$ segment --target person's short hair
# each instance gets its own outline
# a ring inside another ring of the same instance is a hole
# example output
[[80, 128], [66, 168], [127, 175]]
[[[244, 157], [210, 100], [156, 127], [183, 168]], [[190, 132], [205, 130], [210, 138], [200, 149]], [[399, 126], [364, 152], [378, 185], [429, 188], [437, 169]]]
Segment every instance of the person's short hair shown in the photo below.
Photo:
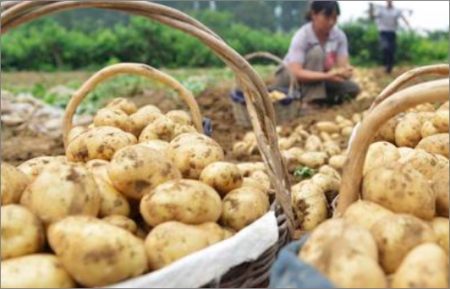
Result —
[[308, 22], [312, 20], [312, 14], [315, 13], [324, 13], [325, 16], [331, 16], [334, 12], [338, 15], [342, 14], [341, 13], [340, 8], [338, 1], [311, 1], [309, 7], [306, 18]]

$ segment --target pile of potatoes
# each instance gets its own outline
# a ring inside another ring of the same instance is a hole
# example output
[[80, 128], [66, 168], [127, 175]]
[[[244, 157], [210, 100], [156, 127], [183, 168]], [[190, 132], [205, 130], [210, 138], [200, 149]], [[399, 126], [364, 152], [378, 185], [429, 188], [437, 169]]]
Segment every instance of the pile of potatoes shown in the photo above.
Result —
[[87, 128], [76, 127], [71, 131], [67, 157], [43, 157], [31, 160], [16, 168], [5, 163], [1, 164], [1, 254], [1, 287], [36, 288], [101, 287], [119, 283], [163, 268], [182, 258], [227, 239], [265, 215], [269, 210], [270, 181], [262, 163], [243, 163], [238, 165], [224, 161], [224, 150], [212, 139], [196, 132], [189, 114], [182, 111], [173, 111], [164, 115], [156, 107], [147, 106], [138, 110], [133, 103], [125, 99], [116, 99], [96, 115], [93, 125]]
[[[344, 288], [449, 288], [449, 170], [448, 147], [449, 140], [448, 121], [448, 102], [436, 110], [434, 106], [422, 105], [390, 122], [380, 134], [387, 136], [388, 127], [394, 134], [387, 141], [375, 142], [370, 147], [364, 167], [361, 200], [349, 207], [342, 218], [329, 220], [319, 226], [314, 230], [299, 254], [299, 258], [316, 268], [331, 280], [336, 286]], [[428, 122], [420, 120], [421, 116], [430, 114], [428, 120], [436, 130], [432, 135], [420, 135], [420, 129]], [[430, 110], [424, 114], [423, 109]], [[392, 124], [398, 120], [397, 126]]]

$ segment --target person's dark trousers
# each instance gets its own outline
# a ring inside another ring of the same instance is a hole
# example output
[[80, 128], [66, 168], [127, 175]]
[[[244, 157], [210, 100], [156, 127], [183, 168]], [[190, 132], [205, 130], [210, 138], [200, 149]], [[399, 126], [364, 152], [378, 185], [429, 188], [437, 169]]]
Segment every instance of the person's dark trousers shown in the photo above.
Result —
[[381, 31], [383, 32], [380, 32], [380, 40], [383, 59], [383, 64], [387, 73], [391, 73], [394, 67], [395, 63], [395, 58], [397, 47], [397, 36], [396, 32], [385, 31]]

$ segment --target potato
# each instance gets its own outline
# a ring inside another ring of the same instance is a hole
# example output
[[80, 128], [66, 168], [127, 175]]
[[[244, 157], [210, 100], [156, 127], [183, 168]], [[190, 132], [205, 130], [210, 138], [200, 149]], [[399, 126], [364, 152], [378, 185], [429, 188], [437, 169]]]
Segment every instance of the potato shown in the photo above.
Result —
[[411, 111], [420, 112], [434, 112], [435, 110], [435, 106], [433, 104], [429, 103], [425, 103], [417, 106], [415, 108], [411, 109]]
[[56, 256], [48, 254], [42, 254], [40, 255], [33, 255], [14, 259], [2, 262], [1, 265], [1, 288], [75, 288], [76, 286], [75, 282], [63, 267], [60, 261]]
[[382, 140], [392, 143], [396, 143], [396, 130], [398, 123], [399, 125], [400, 120], [398, 117], [390, 119], [386, 124], [382, 126], [378, 133]]
[[252, 173], [251, 173], [249, 177], [249, 178], [254, 180], [260, 184], [261, 185], [257, 188], [261, 187], [263, 192], [268, 193], [270, 192], [272, 187], [271, 184], [270, 178], [266, 172], [264, 171], [256, 171]]
[[345, 249], [345, 245], [343, 249], [338, 249], [337, 252], [333, 252], [327, 274], [328, 277], [332, 283], [340, 288], [387, 288], [387, 279], [382, 269], [376, 261], [364, 255], [356, 254], [350, 249]]
[[349, 137], [353, 134], [354, 128], [355, 127], [350, 126], [342, 128], [341, 133], [342, 136], [346, 138], [351, 138]]
[[442, 218], [438, 217], [433, 220], [432, 224], [433, 228], [438, 240], [439, 245], [446, 251], [447, 255], [449, 254], [449, 233], [450, 235], [449, 229], [449, 219], [447, 218]]
[[241, 187], [243, 182], [243, 177], [236, 165], [229, 163], [221, 162], [217, 162], [211, 164], [204, 169], [200, 177], [200, 181], [214, 188], [223, 198], [228, 193], [233, 190]]
[[336, 170], [330, 166], [326, 165], [325, 165], [321, 167], [318, 172], [320, 174], [329, 176], [334, 178], [340, 182], [342, 178], [340, 174], [339, 174], [337, 170]]
[[221, 227], [216, 223], [204, 223], [206, 224], [198, 225], [197, 228], [203, 231], [207, 234], [209, 244], [212, 245], [216, 244], [222, 241], [231, 237], [235, 234], [230, 230], [226, 230]]
[[27, 209], [24, 207], [16, 205], [9, 205], [1, 208], [1, 261], [8, 259], [15, 258], [40, 252], [43, 249], [45, 241], [44, 229], [39, 219]]
[[161, 153], [155, 150], [137, 145], [127, 147], [117, 152], [114, 156], [108, 169], [108, 175], [114, 186], [127, 197], [136, 200], [140, 200], [158, 186], [168, 181], [180, 179], [181, 175], [173, 162]]
[[48, 231], [48, 237], [51, 247], [72, 277], [81, 285], [85, 287], [102, 287], [118, 283], [125, 280], [139, 276], [146, 272], [148, 265], [143, 241], [134, 236], [126, 230], [120, 229], [103, 221], [90, 217], [78, 216], [76, 217], [69, 217], [51, 226]]
[[415, 152], [415, 150], [411, 148], [405, 147], [400, 147], [399, 149], [398, 147], [398, 152], [399, 152], [401, 157], [399, 158], [404, 158], [409, 157], [410, 154]]
[[400, 213], [411, 214], [419, 218], [430, 220], [434, 217], [436, 205], [436, 197], [434, 192], [425, 176], [407, 164], [391, 164], [391, 165], [372, 170], [364, 177], [362, 194], [364, 200], [370, 201], [378, 204], [396, 213]]
[[325, 153], [319, 152], [308, 152], [303, 154], [302, 154], [298, 160], [301, 165], [314, 169], [318, 169], [319, 168], [325, 164], [329, 156]]
[[421, 244], [437, 241], [436, 235], [430, 225], [419, 219], [410, 215], [393, 215], [382, 219], [372, 227], [371, 231], [377, 243], [380, 254], [380, 263], [387, 274], [395, 273], [405, 257], [411, 250]]
[[435, 244], [424, 244], [419, 246], [409, 253], [406, 257], [396, 273], [392, 284], [392, 288], [449, 288], [448, 257], [444, 250]]
[[352, 118], [353, 123], [356, 124], [362, 121], [363, 119], [362, 115], [358, 113], [357, 113], [353, 115]]
[[400, 154], [395, 146], [387, 142], [379, 142], [372, 144], [369, 148], [366, 159], [364, 167], [364, 176], [370, 171], [377, 168], [381, 167], [394, 162], [400, 159]]
[[286, 138], [280, 138], [278, 142], [279, 146], [279, 149], [283, 151], [286, 150], [287, 150], [293, 147], [296, 141], [294, 139]]
[[233, 145], [233, 151], [232, 153], [235, 158], [239, 159], [243, 159], [251, 156], [252, 154], [253, 148], [251, 144], [244, 142], [238, 142]]
[[158, 270], [168, 266], [177, 261], [187, 256], [213, 245], [212, 241], [219, 241], [210, 231], [205, 229], [205, 226], [219, 226], [215, 224], [204, 224], [202, 229], [198, 226], [188, 225], [176, 222], [168, 222], [157, 227], [150, 233], [145, 242], [145, 247], [149, 261], [150, 270]]
[[138, 145], [141, 145], [158, 151], [166, 156], [168, 156], [168, 152], [170, 144], [167, 142], [160, 140], [150, 140], [152, 141], [143, 142]]
[[421, 141], [416, 148], [417, 149], [422, 149], [430, 153], [442, 155], [448, 159], [449, 157], [449, 134], [438, 134], [426, 138]]
[[224, 152], [220, 145], [212, 139], [206, 136], [196, 133], [194, 134], [184, 134], [177, 137], [170, 143], [169, 154], [170, 157], [174, 162], [185, 178], [197, 180], [199, 179], [202, 171], [209, 165], [213, 163], [223, 161], [225, 158]]
[[301, 166], [300, 160], [301, 156], [305, 153], [301, 148], [294, 147], [286, 151], [281, 151], [282, 156], [284, 159], [289, 171], [292, 172], [296, 170], [299, 166]]
[[407, 164], [413, 168], [424, 175], [427, 179], [431, 181], [441, 168], [440, 167], [438, 158], [434, 155], [430, 154], [423, 150], [415, 150], [406, 157], [400, 159], [398, 163]]
[[246, 187], [255, 188], [259, 190], [264, 193], [264, 194], [269, 195], [270, 186], [268, 189], [266, 186], [255, 179], [247, 177], [243, 179], [243, 183], [241, 187]]
[[249, 187], [242, 187], [227, 194], [223, 201], [223, 212], [221, 217], [221, 221], [223, 225], [236, 231], [239, 231], [250, 225], [263, 216], [269, 211], [270, 205], [268, 196], [258, 189]]
[[338, 193], [340, 189], [341, 181], [337, 178], [319, 173], [315, 175], [314, 175], [311, 180], [315, 185], [319, 186], [322, 192], [326, 195], [330, 193]]
[[305, 150], [309, 152], [315, 152], [322, 151], [323, 147], [322, 140], [321, 142], [320, 138], [314, 135], [311, 136], [307, 138], [305, 145]]
[[320, 136], [320, 139], [324, 142], [332, 141], [331, 135], [330, 134], [325, 132], [321, 132], [319, 136]]
[[94, 118], [93, 124], [97, 127], [115, 127], [120, 129], [126, 132], [132, 132], [132, 128], [133, 128], [131, 120], [129, 116], [124, 112], [122, 110], [109, 108], [105, 108], [98, 111]]
[[68, 141], [69, 143], [73, 141], [76, 138], [84, 133], [88, 130], [88, 128], [79, 126], [75, 127], [73, 127], [70, 131], [68, 137]]
[[446, 168], [449, 164], [449, 159], [448, 159], [445, 157], [441, 155], [435, 154], [433, 155], [436, 157], [437, 157], [439, 163], [439, 167], [444, 168]]
[[175, 138], [179, 136], [180, 135], [188, 133], [197, 133], [197, 131], [195, 127], [186, 125], [182, 125], [176, 124], [175, 127], [173, 134], [173, 138]]
[[42, 172], [48, 165], [55, 163], [63, 164], [67, 164], [68, 163], [66, 157], [61, 156], [55, 157], [43, 156], [45, 157], [39, 157], [25, 162], [18, 166], [18, 169], [28, 176], [28, 177], [32, 183]]
[[410, 114], [399, 122], [396, 128], [395, 135], [395, 141], [398, 147], [403, 147], [401, 146], [414, 148], [418, 145], [421, 139], [421, 132], [422, 124], [419, 118], [414, 114]]
[[449, 109], [449, 102], [446, 102], [446, 103], [439, 107], [437, 111], [448, 111]]
[[329, 159], [329, 165], [333, 168], [339, 171], [340, 171], [343, 169], [347, 159], [348, 158], [344, 155], [340, 155], [338, 156], [334, 156]]
[[444, 217], [449, 217], [449, 167], [447, 164], [447, 167], [439, 171], [435, 176], [432, 181], [432, 185], [437, 197], [436, 205], [437, 215]]
[[440, 133], [449, 133], [450, 128], [449, 123], [449, 117], [450, 111], [446, 110], [447, 111], [440, 111], [436, 112], [436, 113], [433, 120], [433, 124]]
[[322, 224], [315, 230], [311, 234], [299, 254], [300, 259], [313, 266], [326, 275], [330, 263], [334, 252], [338, 253], [341, 250], [349, 250], [355, 254], [358, 255], [364, 256], [376, 262], [378, 261], [378, 252], [376, 243], [371, 233], [358, 225], [352, 224], [342, 219], [330, 219]]
[[157, 107], [150, 105], [141, 108], [136, 112], [130, 116], [131, 121], [133, 126], [133, 133], [135, 136], [139, 136], [144, 128], [146, 127], [157, 119], [161, 117], [163, 117], [163, 115]]
[[124, 112], [128, 115], [131, 115], [137, 112], [138, 109], [137, 108], [135, 104], [131, 101], [125, 98], [116, 98], [107, 104], [106, 108], [113, 109], [118, 109]]
[[432, 121], [427, 121], [422, 125], [421, 132], [421, 136], [422, 138], [426, 138], [433, 135], [439, 134], [439, 130], [435, 127]]
[[361, 226], [370, 231], [376, 223], [386, 217], [395, 215], [394, 213], [374, 203], [366, 201], [358, 201], [350, 206], [344, 213], [343, 218], [347, 221]]
[[16, 168], [6, 163], [2, 162], [1, 165], [1, 206], [12, 204], [17, 204], [20, 200], [23, 193], [28, 186], [30, 182], [29, 178], [23, 172]]
[[209, 222], [217, 222], [222, 212], [222, 204], [220, 196], [214, 189], [207, 185], [197, 181], [189, 180], [179, 180], [166, 183], [159, 186], [149, 194], [142, 199], [140, 207], [140, 211], [144, 219], [148, 225], [155, 227], [163, 223], [174, 221], [178, 221], [186, 224], [197, 225]]
[[341, 154], [341, 149], [339, 145], [336, 142], [332, 141], [328, 141], [330, 142], [325, 142], [323, 146], [323, 151], [330, 157]]
[[175, 127], [175, 123], [167, 117], [163, 116], [158, 118], [147, 126], [142, 132], [139, 137], [139, 141], [140, 143], [157, 139], [165, 141], [170, 142], [174, 136]]
[[125, 147], [136, 144], [137, 142], [136, 138], [131, 134], [125, 132], [117, 128], [111, 127], [98, 127], [89, 130], [72, 141], [67, 148], [67, 159], [72, 162], [86, 162], [90, 160], [97, 159], [105, 160], [109, 161], [117, 151]]
[[187, 126], [192, 126], [193, 124], [192, 118], [191, 118], [190, 114], [184, 111], [180, 110], [175, 110], [177, 111], [171, 111], [165, 115], [167, 116], [167, 117], [177, 124]]
[[321, 187], [315, 184], [311, 181], [306, 181], [294, 186], [291, 190], [291, 201], [294, 212], [296, 214], [300, 230], [305, 231], [311, 231], [327, 219], [328, 215], [327, 198], [326, 200], [325, 193]]
[[254, 163], [239, 163], [237, 166], [244, 177], [249, 177], [253, 172], [258, 171], [266, 171], [266, 168], [264, 163], [260, 162], [256, 162]]
[[340, 129], [338, 125], [332, 122], [322, 121], [324, 122], [319, 122], [315, 125], [317, 129], [321, 132], [325, 132], [331, 134], [340, 132]]
[[100, 210], [101, 198], [99, 193], [99, 189], [92, 174], [81, 166], [72, 164], [53, 164], [43, 171], [39, 177], [30, 186], [27, 190], [29, 194], [29, 199], [23, 203], [46, 224], [50, 224], [68, 216], [77, 215], [86, 215], [96, 217]]
[[112, 215], [103, 219], [104, 222], [109, 223], [109, 224], [125, 230], [129, 232], [133, 235], [137, 233], [137, 229], [138, 229], [137, 225], [133, 220], [121, 215]]

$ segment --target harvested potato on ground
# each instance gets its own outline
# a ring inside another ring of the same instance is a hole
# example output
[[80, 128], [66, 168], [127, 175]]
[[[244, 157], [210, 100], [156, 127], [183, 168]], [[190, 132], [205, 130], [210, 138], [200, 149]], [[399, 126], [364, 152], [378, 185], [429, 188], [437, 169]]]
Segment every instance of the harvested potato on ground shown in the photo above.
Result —
[[256, 188], [246, 187], [242, 187], [227, 194], [223, 201], [223, 212], [221, 217], [221, 221], [223, 225], [236, 231], [239, 231], [250, 225], [270, 211], [270, 205], [268, 196], [263, 192]]
[[319, 152], [323, 150], [323, 146], [322, 142], [318, 136], [313, 135], [307, 138], [305, 145], [305, 150], [309, 152]]
[[395, 273], [406, 255], [413, 249], [419, 245], [430, 242], [436, 242], [437, 238], [431, 226], [427, 223], [417, 218], [410, 215], [392, 215], [384, 218], [374, 225], [371, 231], [377, 243], [380, 254], [380, 263], [387, 274]]
[[136, 223], [133, 220], [121, 215], [110, 215], [102, 220], [112, 225], [125, 230], [133, 234], [134, 236], [136, 233], [138, 228]]
[[101, 198], [99, 193], [99, 189], [93, 175], [86, 169], [80, 165], [68, 164], [53, 164], [44, 170], [41, 174], [28, 188], [29, 198], [25, 203], [31, 211], [37, 215], [46, 225], [60, 220], [68, 216], [77, 215], [86, 215], [95, 217], [99, 214]]
[[336, 123], [332, 122], [328, 122], [324, 121], [325, 122], [319, 122], [315, 125], [317, 129], [321, 132], [325, 132], [331, 134], [340, 132], [340, 128], [339, 127]]
[[417, 146], [421, 139], [421, 132], [422, 124], [419, 118], [414, 114], [408, 115], [397, 124], [395, 135], [395, 139], [397, 146], [402, 147], [409, 147], [413, 148]]
[[369, 201], [376, 203], [396, 213], [411, 214], [415, 216], [426, 220], [430, 220], [435, 216], [436, 202], [436, 195], [425, 176], [407, 164], [393, 164], [388, 166], [372, 170], [363, 178], [363, 187], [362, 191], [363, 199]]
[[354, 128], [355, 127], [350, 126], [342, 128], [341, 133], [342, 136], [346, 138], [351, 138], [349, 137], [353, 134]]
[[372, 144], [369, 148], [366, 159], [364, 167], [364, 176], [370, 171], [377, 168], [382, 167], [399, 160], [401, 156], [397, 148], [393, 144], [386, 142], [379, 142]]
[[144, 219], [148, 225], [155, 227], [163, 223], [174, 221], [182, 222], [186, 224], [197, 225], [209, 222], [217, 222], [222, 212], [222, 203], [219, 194], [211, 187], [201, 182], [190, 180], [179, 180], [166, 183], [159, 186], [141, 200], [140, 211]]
[[127, 197], [135, 200], [139, 200], [158, 186], [168, 181], [180, 179], [182, 176], [172, 161], [161, 153], [157, 151], [140, 145], [127, 147], [117, 152], [114, 156], [108, 169], [108, 174], [115, 187]]
[[448, 164], [445, 168], [440, 170], [435, 176], [432, 181], [432, 185], [437, 197], [436, 208], [438, 216], [449, 217], [449, 168]]
[[202, 171], [209, 165], [216, 162], [222, 162], [225, 158], [224, 151], [216, 141], [202, 134], [194, 133], [196, 134], [183, 134], [174, 139], [170, 144], [169, 155], [185, 178], [197, 180], [199, 179]]
[[139, 141], [140, 143], [149, 141], [157, 139], [165, 141], [170, 142], [174, 136], [174, 133], [176, 125], [172, 120], [167, 117], [163, 116], [158, 118], [147, 126], [142, 132], [139, 137]]
[[334, 156], [329, 159], [329, 165], [333, 168], [339, 171], [340, 171], [343, 169], [347, 159], [348, 158], [344, 155], [340, 155], [338, 156]]
[[436, 113], [433, 120], [433, 124], [440, 133], [449, 133], [450, 128], [449, 123], [449, 117], [450, 111], [446, 110], [447, 111], [440, 111], [436, 112]]
[[249, 177], [253, 172], [258, 171], [264, 171], [265, 173], [266, 169], [265, 164], [261, 162], [258, 162], [254, 163], [239, 163], [237, 166], [244, 177]]
[[18, 169], [6, 163], [1, 162], [1, 206], [12, 204], [17, 204], [20, 200], [23, 193], [28, 186], [30, 182], [28, 176]]
[[435, 135], [440, 133], [439, 131], [434, 125], [432, 121], [427, 121], [422, 125], [421, 132], [421, 136], [422, 138], [426, 138], [430, 136]]
[[428, 180], [432, 180], [435, 176], [440, 170], [439, 160], [436, 156], [429, 153], [423, 150], [417, 149], [412, 152], [406, 157], [399, 159], [399, 163], [410, 165], [413, 168], [424, 175]]
[[170, 144], [167, 142], [160, 140], [150, 140], [152, 141], [143, 142], [138, 145], [141, 145], [158, 151], [166, 156], [168, 156], [168, 152]]
[[311, 231], [326, 220], [328, 216], [328, 204], [324, 192], [319, 185], [317, 185], [311, 181], [306, 181], [294, 186], [291, 190], [291, 203], [298, 220], [299, 229], [303, 231]]
[[56, 256], [48, 254], [41, 254], [22, 257], [2, 262], [1, 265], [1, 288], [75, 288], [76, 284], [72, 278], [63, 267], [61, 262]]
[[52, 225], [48, 231], [48, 237], [51, 247], [59, 258], [64, 266], [70, 274], [81, 285], [88, 287], [102, 287], [118, 283], [127, 279], [139, 276], [146, 272], [148, 265], [143, 241], [139, 239], [127, 231], [116, 227], [105, 222], [91, 217], [69, 217], [61, 221]]
[[32, 213], [24, 207], [16, 205], [9, 205], [1, 208], [1, 261], [8, 259], [15, 258], [40, 252], [43, 249], [45, 241], [44, 229], [39, 219]]
[[328, 154], [321, 152], [308, 152], [303, 154], [302, 154], [298, 160], [301, 165], [314, 169], [318, 169], [319, 168], [325, 164], [328, 158]]
[[131, 120], [129, 116], [124, 112], [122, 110], [109, 108], [105, 108], [98, 111], [94, 118], [93, 124], [97, 127], [115, 127], [120, 129], [126, 132], [132, 132], [132, 128], [133, 128]]
[[408, 254], [396, 273], [392, 284], [392, 288], [449, 288], [448, 254], [446, 254], [444, 250], [435, 244], [424, 244], [417, 247]]
[[365, 201], [358, 201], [350, 206], [346, 211], [343, 216], [344, 219], [349, 222], [360, 225], [370, 231], [376, 223], [386, 217], [395, 215], [394, 213], [377, 204], [371, 202]]
[[332, 141], [327, 141], [329, 142], [325, 142], [323, 146], [323, 152], [324, 152], [330, 157], [341, 154], [341, 152], [342, 152], [340, 147], [336, 142]]
[[420, 142], [416, 148], [417, 149], [422, 149], [430, 153], [442, 155], [448, 159], [449, 157], [449, 135], [448, 133], [446, 134], [439, 134], [428, 137], [424, 139]]
[[389, 142], [394, 144], [396, 140], [396, 130], [398, 123], [399, 125], [400, 119], [397, 117], [389, 120], [386, 124], [382, 126], [378, 133], [382, 140]]
[[438, 240], [439, 245], [446, 251], [447, 255], [449, 254], [449, 233], [450, 235], [449, 229], [450, 231], [449, 224], [449, 219], [447, 218], [435, 218], [432, 223], [433, 228]]
[[324, 165], [319, 169], [318, 173], [323, 175], [327, 175], [334, 178], [339, 181], [341, 181], [341, 176], [338, 172], [338, 171], [331, 167], [332, 166]]
[[22, 172], [27, 175], [31, 182], [33, 182], [42, 172], [48, 165], [55, 163], [63, 164], [67, 164], [68, 163], [66, 157], [60, 156], [54, 157], [50, 157], [44, 156], [46, 157], [41, 157], [33, 159], [32, 159], [21, 164], [18, 168]]
[[71, 142], [76, 138], [84, 133], [89, 129], [86, 127], [76, 126], [78, 127], [73, 127], [70, 131], [68, 136], [68, 140], [69, 144]]
[[251, 156], [253, 151], [253, 145], [245, 142], [238, 142], [233, 145], [233, 156], [239, 160], [239, 159], [243, 159]]
[[137, 139], [131, 134], [125, 132], [117, 128], [111, 127], [97, 127], [89, 130], [75, 139], [68, 145], [67, 152], [67, 159], [72, 162], [86, 162], [90, 160], [99, 159], [109, 161], [117, 151], [123, 148], [137, 143]]
[[146, 127], [160, 117], [164, 116], [163, 115], [157, 107], [150, 105], [141, 108], [136, 112], [130, 116], [131, 121], [133, 126], [133, 133], [135, 136], [139, 136], [144, 128]]
[[283, 158], [284, 158], [286, 165], [288, 168], [289, 172], [293, 172], [300, 166], [301, 166], [300, 160], [301, 156], [306, 153], [300, 148], [295, 147], [286, 151], [282, 151], [281, 153]]
[[114, 109], [118, 109], [124, 112], [128, 115], [131, 115], [137, 112], [138, 109], [137, 108], [135, 104], [131, 101], [125, 98], [116, 98], [107, 104], [106, 108]]
[[233, 164], [224, 162], [217, 162], [211, 164], [205, 168], [202, 172], [200, 177], [200, 181], [214, 188], [223, 198], [228, 193], [233, 190], [241, 187], [243, 182], [243, 177], [239, 170], [237, 166]]
[[[218, 242], [223, 241], [216, 237], [216, 233], [211, 231], [211, 226], [217, 226], [214, 231], [221, 229], [217, 224], [205, 224], [201, 226], [186, 225], [186, 224], [175, 222], [168, 222], [157, 227], [150, 233], [145, 242], [145, 247], [149, 261], [150, 270], [156, 270], [161, 269], [185, 257], [215, 244], [214, 242]], [[208, 226], [207, 230], [205, 226]]]
[[192, 119], [189, 113], [186, 112], [181, 110], [177, 110], [175, 111], [171, 111], [165, 115], [167, 116], [167, 117], [177, 124], [182, 125], [188, 126], [192, 126], [193, 124]]
[[378, 261], [378, 252], [376, 243], [371, 233], [362, 227], [348, 222], [342, 219], [332, 219], [325, 222], [312, 232], [299, 254], [300, 258], [307, 263], [313, 266], [326, 275], [332, 258], [333, 253], [338, 253], [342, 250], [349, 250], [357, 255], [364, 256], [376, 262]]

